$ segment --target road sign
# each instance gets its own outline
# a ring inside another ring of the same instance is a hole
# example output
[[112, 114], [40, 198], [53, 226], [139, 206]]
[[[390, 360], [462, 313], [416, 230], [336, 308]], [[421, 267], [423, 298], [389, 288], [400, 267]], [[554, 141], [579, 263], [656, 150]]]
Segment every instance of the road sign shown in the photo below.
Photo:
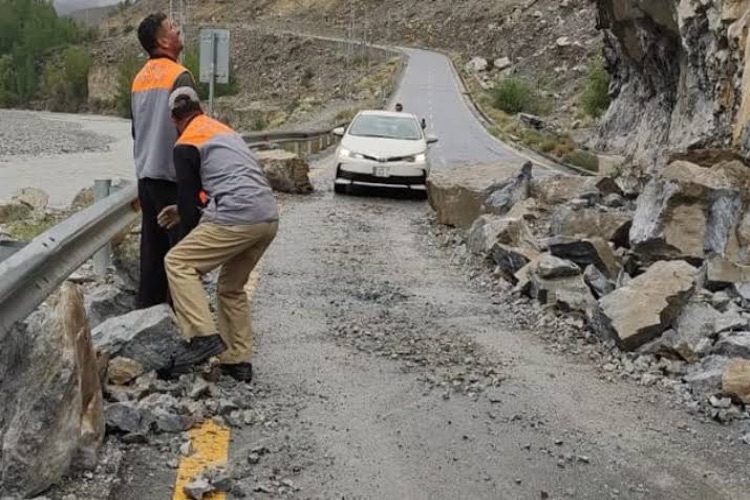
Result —
[[229, 48], [230, 34], [229, 30], [223, 29], [202, 29], [200, 35], [200, 61], [199, 78], [202, 83], [209, 83], [209, 100], [208, 111], [210, 116], [213, 116], [213, 105], [215, 90], [215, 83], [229, 83]]
[[230, 31], [226, 29], [202, 29], [200, 33], [200, 81], [203, 83], [211, 83], [212, 70], [215, 77], [215, 83], [229, 83], [229, 53]]

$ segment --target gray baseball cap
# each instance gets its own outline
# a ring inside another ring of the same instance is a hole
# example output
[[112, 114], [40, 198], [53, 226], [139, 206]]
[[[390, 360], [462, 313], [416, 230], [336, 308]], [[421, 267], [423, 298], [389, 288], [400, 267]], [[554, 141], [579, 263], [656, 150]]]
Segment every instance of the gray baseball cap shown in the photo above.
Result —
[[[175, 89], [170, 95], [169, 100], [169, 108], [171, 112], [175, 109], [178, 99], [181, 101], [185, 100], [199, 104], [200, 104], [200, 99], [197, 93], [193, 88], [186, 86]], [[184, 98], [186, 99], [179, 99]]]

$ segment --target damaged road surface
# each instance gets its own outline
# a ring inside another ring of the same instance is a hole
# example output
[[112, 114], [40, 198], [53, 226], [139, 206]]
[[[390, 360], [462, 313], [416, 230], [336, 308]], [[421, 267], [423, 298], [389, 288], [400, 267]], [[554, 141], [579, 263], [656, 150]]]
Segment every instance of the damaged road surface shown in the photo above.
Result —
[[[228, 469], [231, 480], [226, 498], [582, 498], [747, 499], [746, 446], [726, 428], [688, 415], [667, 391], [605, 376], [586, 357], [555, 353], [542, 338], [547, 326], [520, 318], [513, 297], [495, 291], [482, 273], [470, 280], [432, 235], [430, 209], [424, 202], [333, 196], [328, 175], [318, 180], [319, 192], [305, 199], [285, 200], [280, 234], [265, 258], [253, 306], [257, 351], [254, 358], [255, 380], [251, 386], [236, 386], [223, 379], [208, 384], [206, 394], [221, 394], [227, 409], [222, 423], [229, 429]], [[127, 448], [109, 499], [172, 498], [177, 468], [191, 452], [183, 434], [148, 444], [119, 444]]]

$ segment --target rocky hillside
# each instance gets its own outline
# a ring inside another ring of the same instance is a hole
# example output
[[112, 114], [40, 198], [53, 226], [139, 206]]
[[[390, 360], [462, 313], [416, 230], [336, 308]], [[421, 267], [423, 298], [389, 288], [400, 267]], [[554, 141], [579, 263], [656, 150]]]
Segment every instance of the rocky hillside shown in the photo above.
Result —
[[699, 148], [717, 148], [742, 147], [745, 155], [750, 154], [750, 137], [746, 125], [750, 111], [750, 70], [750, 59], [746, 59], [748, 22], [750, 15], [750, 2], [746, 0], [668, 0], [649, 2], [630, 0], [598, 0], [599, 23], [604, 32], [605, 50], [608, 67], [613, 76], [611, 92], [616, 99], [603, 120], [596, 147], [631, 156], [639, 163], [647, 167], [663, 165], [667, 152]]
[[[371, 51], [369, 60], [359, 60], [346, 70], [347, 52], [341, 44], [305, 39], [284, 34], [274, 35], [240, 27], [232, 30], [232, 57], [233, 89], [228, 95], [217, 94], [216, 109], [221, 119], [244, 131], [274, 128], [327, 126], [341, 121], [352, 114], [358, 108], [382, 105], [398, 68], [399, 58], [381, 51]], [[129, 24], [123, 28], [112, 26], [113, 33], [94, 49], [94, 66], [89, 78], [90, 96], [95, 106], [105, 111], [117, 109], [118, 90], [121, 86], [123, 54], [139, 54], [137, 40]], [[197, 76], [197, 51], [195, 51], [193, 73]]]
[[[489, 88], [502, 78], [510, 76], [522, 77], [539, 89], [549, 101], [549, 110], [554, 120], [567, 124], [575, 121], [589, 61], [601, 53], [600, 35], [596, 29], [594, 5], [585, 0], [474, 0], [462, 2], [439, 0], [428, 2], [398, 2], [394, 0], [366, 0], [354, 3], [343, 0], [300, 0], [212, 1], [189, 2], [188, 29], [196, 30], [196, 25], [214, 24], [234, 28], [250, 24], [272, 29], [348, 37], [376, 42], [387, 42], [442, 49], [451, 53], [462, 66], [478, 56], [490, 62], [489, 67], [475, 73], [484, 87]], [[166, 0], [142, 0], [125, 13], [118, 15], [120, 27], [136, 25], [138, 18], [148, 12], [169, 9]], [[492, 66], [495, 60], [504, 61], [501, 67]], [[114, 21], [108, 20], [109, 30]]]

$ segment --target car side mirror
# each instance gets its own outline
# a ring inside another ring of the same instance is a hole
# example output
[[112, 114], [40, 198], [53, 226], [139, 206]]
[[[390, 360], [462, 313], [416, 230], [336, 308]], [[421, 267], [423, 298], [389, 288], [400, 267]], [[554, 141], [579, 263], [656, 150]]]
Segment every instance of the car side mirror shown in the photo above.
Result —
[[427, 128], [426, 120], [423, 118], [422, 117], [421, 123], [421, 127], [423, 130]]
[[335, 135], [341, 137], [345, 134], [345, 128], [343, 127], [338, 127], [334, 129], [333, 128], [332, 133]]
[[434, 144], [438, 142], [438, 137], [437, 137], [433, 135], [428, 135], [426, 139], [427, 144]]

